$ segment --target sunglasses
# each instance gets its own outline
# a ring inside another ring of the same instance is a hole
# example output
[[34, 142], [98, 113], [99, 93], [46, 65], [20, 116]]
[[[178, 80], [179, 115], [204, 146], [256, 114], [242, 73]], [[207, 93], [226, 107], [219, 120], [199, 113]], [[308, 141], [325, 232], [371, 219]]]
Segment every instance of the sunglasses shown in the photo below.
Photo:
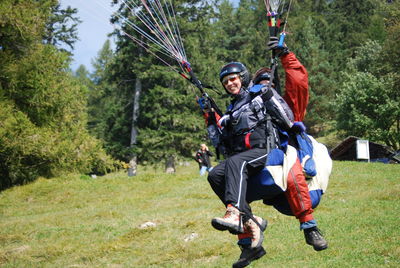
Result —
[[231, 75], [225, 76], [222, 80], [222, 84], [225, 85], [227, 85], [228, 81], [234, 82], [233, 81], [237, 78], [239, 78], [239, 75], [237, 74], [233, 74]]

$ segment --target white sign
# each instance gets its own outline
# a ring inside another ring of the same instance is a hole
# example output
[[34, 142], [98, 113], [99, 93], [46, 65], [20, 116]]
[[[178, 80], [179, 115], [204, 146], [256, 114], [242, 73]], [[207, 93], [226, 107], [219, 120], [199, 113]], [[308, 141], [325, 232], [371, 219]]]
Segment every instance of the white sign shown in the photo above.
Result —
[[370, 160], [369, 147], [369, 141], [367, 140], [357, 140], [357, 144], [356, 142], [357, 148], [357, 159], [365, 159], [369, 161]]

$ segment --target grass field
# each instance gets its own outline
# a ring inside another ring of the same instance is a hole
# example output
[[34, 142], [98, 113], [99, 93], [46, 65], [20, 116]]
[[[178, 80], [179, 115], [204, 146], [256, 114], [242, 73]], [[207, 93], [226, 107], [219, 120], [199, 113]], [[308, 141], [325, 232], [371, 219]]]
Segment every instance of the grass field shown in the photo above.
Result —
[[[211, 218], [224, 215], [224, 208], [212, 191], [205, 177], [199, 177], [196, 164], [186, 167], [178, 167], [177, 174], [169, 175], [153, 169], [140, 169], [137, 177], [127, 177], [125, 173], [112, 174], [94, 179], [84, 175], [72, 175], [51, 179], [40, 179], [31, 184], [10, 189], [0, 193], [0, 267], [231, 267], [241, 253], [236, 245], [236, 236], [214, 230], [210, 224]], [[388, 165], [376, 163], [334, 162], [334, 167], [327, 193], [314, 214], [329, 243], [329, 249], [318, 253], [305, 243], [297, 221], [292, 217], [282, 215], [258, 201], [252, 205], [254, 212], [269, 221], [264, 244], [268, 254], [249, 267], [400, 267], [400, 165]], [[149, 221], [156, 223], [155, 227], [140, 229], [140, 225]], [[193, 233], [194, 240], [185, 241]]]

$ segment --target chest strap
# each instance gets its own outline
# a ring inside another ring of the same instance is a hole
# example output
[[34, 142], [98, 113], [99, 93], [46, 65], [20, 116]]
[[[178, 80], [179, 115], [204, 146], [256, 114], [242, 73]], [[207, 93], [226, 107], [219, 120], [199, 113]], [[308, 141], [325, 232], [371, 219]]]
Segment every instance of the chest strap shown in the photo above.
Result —
[[251, 132], [250, 132], [246, 134], [245, 137], [245, 146], [247, 149], [251, 149], [250, 140], [250, 135], [253, 133]]
[[245, 145], [246, 149], [252, 149], [256, 148], [263, 149], [267, 148], [267, 144], [265, 143], [253, 144], [255, 145], [251, 146], [250, 141], [250, 135], [254, 132], [250, 132], [245, 135]]

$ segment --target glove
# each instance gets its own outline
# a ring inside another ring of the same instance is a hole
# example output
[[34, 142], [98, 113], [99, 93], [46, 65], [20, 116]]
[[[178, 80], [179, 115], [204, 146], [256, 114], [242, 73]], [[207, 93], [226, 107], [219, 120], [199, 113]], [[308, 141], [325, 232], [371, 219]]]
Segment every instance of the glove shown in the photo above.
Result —
[[268, 50], [272, 50], [277, 48], [279, 41], [278, 37], [274, 36], [271, 36], [268, 43], [267, 42]]
[[202, 98], [199, 98], [197, 102], [199, 103], [200, 107], [202, 110], [206, 110], [211, 108], [211, 106], [210, 102], [208, 98], [200, 97]]
[[302, 133], [306, 131], [306, 127], [303, 122], [299, 121], [298, 122], [294, 122], [293, 127], [292, 125], [291, 131], [293, 131], [295, 133]]
[[289, 53], [289, 49], [287, 47], [285, 43], [283, 48], [278, 46], [279, 42], [279, 38], [274, 36], [271, 36], [269, 41], [267, 44], [268, 50], [271, 50], [276, 53], [276, 56], [280, 57], [284, 55]]

